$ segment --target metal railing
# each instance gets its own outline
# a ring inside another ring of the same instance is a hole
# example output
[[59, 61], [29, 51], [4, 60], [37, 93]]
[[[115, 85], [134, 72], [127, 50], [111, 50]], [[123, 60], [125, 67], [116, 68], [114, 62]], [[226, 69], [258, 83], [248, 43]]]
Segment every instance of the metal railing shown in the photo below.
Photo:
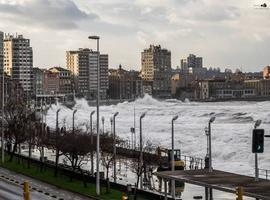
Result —
[[258, 169], [259, 173], [259, 178], [266, 179], [266, 180], [270, 180], [270, 170], [268, 169]]

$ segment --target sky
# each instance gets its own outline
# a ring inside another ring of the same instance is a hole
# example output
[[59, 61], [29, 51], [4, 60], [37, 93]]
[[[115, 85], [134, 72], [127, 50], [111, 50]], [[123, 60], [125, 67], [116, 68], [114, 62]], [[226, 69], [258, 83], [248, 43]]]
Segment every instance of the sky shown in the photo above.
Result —
[[229, 68], [234, 69], [238, 68], [244, 71], [260, 71], [265, 66], [270, 64], [270, 8], [262, 9], [256, 6], [262, 3], [270, 4], [270, 0], [140, 0], [0, 0], [0, 30], [6, 33], [21, 34], [30, 39], [34, 52], [34, 66], [43, 68], [59, 65], [65, 67], [65, 51], [81, 48], [96, 48], [95, 42], [88, 40], [88, 35], [97, 35], [101, 37], [100, 46], [101, 52], [109, 54], [109, 67], [115, 68], [120, 64], [127, 69], [141, 69], [140, 56], [143, 49], [148, 48], [150, 44], [160, 45], [165, 48], [170, 50], [172, 55], [172, 67], [180, 66], [180, 58], [185, 58], [191, 53], [204, 57], [204, 67], [218, 67], [222, 69]]

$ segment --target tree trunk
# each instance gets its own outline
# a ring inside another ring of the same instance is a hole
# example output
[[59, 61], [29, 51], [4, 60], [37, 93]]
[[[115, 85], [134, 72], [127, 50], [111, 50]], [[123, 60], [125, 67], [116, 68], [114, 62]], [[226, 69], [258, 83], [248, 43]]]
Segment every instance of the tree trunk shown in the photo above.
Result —
[[59, 156], [59, 151], [60, 150], [56, 149], [56, 153], [55, 166], [54, 177], [57, 177], [58, 172], [58, 168]]
[[108, 195], [110, 192], [110, 187], [109, 174], [109, 164], [106, 168], [106, 179], [107, 183], [106, 192]]
[[10, 157], [9, 162], [12, 162], [13, 161], [13, 157], [14, 157], [17, 146], [18, 145], [16, 141], [13, 148], [13, 150]]

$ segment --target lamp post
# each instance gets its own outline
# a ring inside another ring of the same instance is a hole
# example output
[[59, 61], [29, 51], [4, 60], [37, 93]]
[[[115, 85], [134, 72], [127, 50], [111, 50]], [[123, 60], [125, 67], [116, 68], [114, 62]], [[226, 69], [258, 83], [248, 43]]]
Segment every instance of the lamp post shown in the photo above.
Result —
[[115, 125], [115, 120], [116, 116], [120, 113], [118, 112], [116, 112], [113, 116], [113, 150], [114, 166], [114, 183], [116, 183], [116, 140]]
[[102, 115], [101, 121], [102, 119], [102, 134], [104, 134], [104, 125], [105, 119]]
[[[92, 121], [92, 117], [95, 112], [96, 111], [92, 111], [90, 114], [90, 127], [91, 141], [91, 146], [93, 146], [93, 130]], [[91, 174], [94, 175], [94, 163], [93, 158], [94, 160], [93, 155], [93, 150], [92, 150], [90, 155], [91, 157]]]
[[[143, 155], [142, 148], [143, 150], [142, 143], [142, 119], [145, 117], [146, 113], [147, 112], [145, 112], [141, 114], [140, 119], [140, 163], [139, 167], [140, 173], [139, 172], [140, 176], [142, 172], [143, 159]], [[141, 176], [140, 187], [142, 190], [142, 185], [143, 185], [142, 181], [142, 177]]]
[[[2, 72], [2, 113], [1, 128], [1, 163], [4, 163], [4, 104], [5, 102], [4, 103], [5, 100], [4, 96], [5, 92], [4, 94], [5, 85], [4, 87], [5, 82], [4, 73], [4, 67], [3, 65]], [[1, 54], [0, 56], [2, 56]]]
[[100, 193], [100, 181], [99, 166], [100, 162], [99, 158], [100, 148], [100, 143], [99, 126], [99, 110], [100, 92], [100, 70], [99, 53], [100, 55], [99, 48], [99, 43], [100, 37], [98, 36], [89, 36], [88, 38], [92, 40], [96, 40], [97, 42], [97, 56], [98, 54], [97, 63], [97, 95], [96, 99], [97, 105], [96, 104], [97, 120], [97, 138], [96, 153], [97, 151], [96, 160], [96, 166], [97, 170], [96, 171], [96, 193], [99, 197]]
[[[175, 167], [174, 162], [175, 162], [174, 153], [174, 121], [178, 119], [178, 115], [177, 115], [173, 117], [172, 120], [172, 131], [171, 129], [172, 135], [172, 143], [171, 158], [171, 171], [173, 172], [175, 171]], [[171, 183], [172, 183], [171, 186], [171, 191], [172, 195], [171, 193], [173, 199], [175, 199], [175, 180], [172, 180]]]
[[[255, 153], [255, 181], [258, 181], [259, 180], [259, 176], [258, 163], [258, 155], [259, 154]], [[254, 127], [254, 129], [258, 129], [256, 128], [260, 126], [262, 121], [260, 120], [256, 120]]]
[[58, 109], [56, 112], [56, 132], [58, 133], [59, 124], [58, 123], [58, 119], [59, 113], [61, 109]]
[[211, 139], [211, 122], [212, 124], [215, 120], [215, 117], [211, 117], [208, 123], [208, 131], [209, 137], [208, 135], [209, 142], [208, 140], [209, 148], [209, 172], [212, 172], [213, 171], [212, 164], [212, 154]]
[[77, 111], [78, 110], [74, 110], [73, 113], [73, 135], [75, 132], [75, 114]]

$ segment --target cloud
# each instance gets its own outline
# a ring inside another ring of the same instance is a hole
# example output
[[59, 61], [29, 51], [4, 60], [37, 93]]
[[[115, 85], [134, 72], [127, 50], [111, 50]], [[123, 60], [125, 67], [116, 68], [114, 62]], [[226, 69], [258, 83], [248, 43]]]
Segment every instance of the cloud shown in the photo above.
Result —
[[87, 13], [79, 9], [73, 1], [69, 0], [35, 0], [31, 1], [27, 1], [17, 2], [10, 1], [12, 2], [4, 2], [0, 3], [0, 10], [2, 18], [13, 22], [17, 22], [17, 24], [29, 25], [47, 28], [58, 29], [73, 29], [77, 28], [80, 21], [85, 20], [93, 20], [99, 17], [95, 14], [91, 13]]

